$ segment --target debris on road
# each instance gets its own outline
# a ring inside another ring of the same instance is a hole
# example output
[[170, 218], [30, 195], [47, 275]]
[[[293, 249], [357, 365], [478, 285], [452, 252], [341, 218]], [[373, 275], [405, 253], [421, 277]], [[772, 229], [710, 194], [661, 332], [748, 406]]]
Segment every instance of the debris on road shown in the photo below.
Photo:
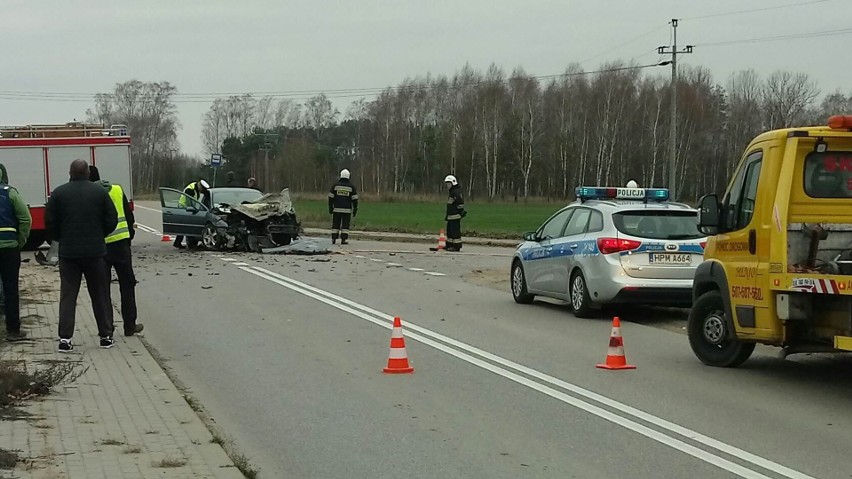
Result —
[[301, 238], [287, 245], [270, 248], [263, 248], [261, 253], [268, 254], [286, 254], [309, 255], [314, 255], [329, 254], [332, 252], [331, 247], [331, 241], [327, 238]]

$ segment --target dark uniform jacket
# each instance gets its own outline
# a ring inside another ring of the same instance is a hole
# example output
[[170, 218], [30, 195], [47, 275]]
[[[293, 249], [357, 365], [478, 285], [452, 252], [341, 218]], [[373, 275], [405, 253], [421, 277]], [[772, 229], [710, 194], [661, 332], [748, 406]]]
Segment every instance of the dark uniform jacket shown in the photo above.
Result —
[[467, 214], [464, 207], [464, 201], [460, 185], [455, 185], [450, 188], [447, 204], [445, 220], [449, 221], [456, 220], [460, 220]]
[[358, 195], [356, 189], [349, 179], [341, 178], [331, 189], [328, 196], [328, 201], [329, 213], [357, 214], [358, 204]]
[[87, 258], [105, 256], [107, 252], [105, 238], [117, 227], [117, 212], [106, 190], [101, 186], [86, 179], [77, 179], [69, 182], [55, 189], [47, 202], [45, 214], [46, 227], [49, 238], [59, 242], [59, 258]]

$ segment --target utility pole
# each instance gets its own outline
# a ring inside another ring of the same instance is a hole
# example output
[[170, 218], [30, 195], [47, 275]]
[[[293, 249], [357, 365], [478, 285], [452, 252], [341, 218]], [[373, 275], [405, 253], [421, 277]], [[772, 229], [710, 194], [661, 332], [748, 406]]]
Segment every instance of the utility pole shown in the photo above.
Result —
[[658, 53], [662, 55], [671, 54], [672, 77], [671, 84], [671, 99], [670, 152], [668, 168], [669, 177], [668, 184], [671, 200], [675, 201], [677, 198], [676, 183], [677, 179], [676, 170], [677, 146], [677, 84], [678, 80], [677, 67], [677, 54], [693, 53], [693, 45], [688, 45], [682, 50], [678, 52], [677, 45], [677, 33], [678, 19], [671, 19], [672, 31], [672, 46], [662, 46], [658, 47]]
[[259, 135], [263, 137], [263, 147], [261, 149], [264, 153], [264, 163], [263, 167], [264, 175], [264, 187], [268, 192], [272, 191], [272, 181], [270, 176], [269, 161], [269, 152], [273, 147], [272, 141], [277, 139], [279, 135], [272, 133], [263, 133]]

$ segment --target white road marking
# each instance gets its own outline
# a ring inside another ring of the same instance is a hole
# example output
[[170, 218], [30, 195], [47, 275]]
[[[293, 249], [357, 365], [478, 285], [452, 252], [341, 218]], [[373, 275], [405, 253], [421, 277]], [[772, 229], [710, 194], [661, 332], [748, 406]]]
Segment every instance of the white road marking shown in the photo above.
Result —
[[138, 208], [154, 212], [158, 213], [162, 213], [162, 211], [158, 209], [151, 208], [139, 205], [139, 204], [134, 203], [134, 209], [137, 208]]
[[161, 233], [157, 230], [151, 227], [138, 223], [136, 223], [137, 228], [149, 233], [156, 235], [161, 235]]
[[361, 255], [353, 255], [355, 258], [366, 259], [366, 257]]
[[[748, 479], [770, 479], [765, 475], [630, 419], [532, 380], [502, 367], [510, 368], [621, 412], [627, 415], [759, 467], [791, 479], [815, 479], [805, 474], [666, 420], [559, 379], [419, 326], [407, 322], [406, 327], [416, 333], [408, 333], [408, 337], [539, 392], [685, 453], [707, 463]], [[388, 329], [392, 329], [392, 316], [386, 314], [334, 294], [259, 267], [239, 267], [244, 271], [319, 301]], [[485, 362], [483, 358], [500, 365]]]
[[382, 263], [385, 261], [380, 259], [374, 258], [370, 258], [370, 261]]
[[243, 262], [235, 262], [230, 264], [237, 266], [247, 266], [250, 264]]
[[237, 261], [237, 260], [233, 258], [221, 257], [220, 259], [227, 262], [233, 262]]
[[387, 265], [389, 267], [402, 267], [403, 265], [398, 263], [394, 263], [388, 262]]
[[422, 272], [426, 270], [422, 268], [421, 268], [408, 268], [409, 271], [418, 272]]
[[424, 274], [428, 275], [435, 276], [446, 276], [446, 274], [437, 272], [427, 272]]

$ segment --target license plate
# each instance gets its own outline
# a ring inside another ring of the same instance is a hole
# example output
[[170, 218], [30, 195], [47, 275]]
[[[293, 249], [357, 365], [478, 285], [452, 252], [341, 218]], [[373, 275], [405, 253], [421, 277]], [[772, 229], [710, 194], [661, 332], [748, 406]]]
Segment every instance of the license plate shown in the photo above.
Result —
[[654, 264], [677, 265], [690, 265], [692, 261], [691, 254], [662, 253], [661, 253], [650, 253], [649, 263]]

